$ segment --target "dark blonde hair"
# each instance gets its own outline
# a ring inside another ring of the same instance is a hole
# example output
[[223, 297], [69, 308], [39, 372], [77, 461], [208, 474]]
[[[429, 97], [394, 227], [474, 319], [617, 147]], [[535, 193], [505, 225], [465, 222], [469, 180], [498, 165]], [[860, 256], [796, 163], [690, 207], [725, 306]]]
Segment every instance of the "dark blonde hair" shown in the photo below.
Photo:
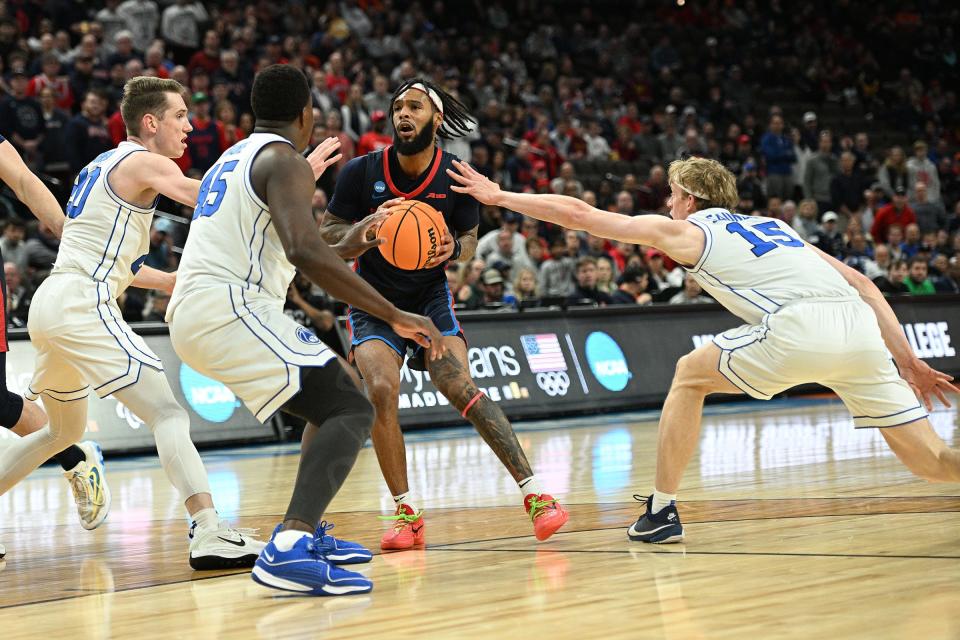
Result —
[[732, 173], [717, 161], [705, 158], [693, 157], [687, 159], [674, 161], [669, 166], [668, 179], [697, 200], [697, 210], [714, 207], [719, 207], [733, 211], [739, 202], [736, 180]]
[[139, 135], [143, 115], [151, 114], [162, 120], [168, 105], [166, 94], [173, 93], [183, 96], [185, 92], [185, 87], [175, 80], [144, 76], [139, 76], [131, 79], [125, 83], [123, 97], [120, 105], [121, 113], [128, 135]]

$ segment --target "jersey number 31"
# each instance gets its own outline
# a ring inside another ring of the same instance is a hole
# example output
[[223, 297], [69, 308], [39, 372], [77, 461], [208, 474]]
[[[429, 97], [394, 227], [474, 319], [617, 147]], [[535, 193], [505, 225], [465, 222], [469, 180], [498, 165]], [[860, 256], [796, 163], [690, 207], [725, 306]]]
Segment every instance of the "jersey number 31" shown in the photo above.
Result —
[[[793, 247], [801, 247], [805, 244], [800, 240], [793, 237], [781, 228], [776, 221], [772, 220], [751, 226], [748, 229], [738, 222], [732, 222], [726, 225], [725, 229], [729, 232], [739, 235], [751, 244], [751, 251], [757, 258], [780, 246]], [[764, 238], [754, 232], [759, 232]]]

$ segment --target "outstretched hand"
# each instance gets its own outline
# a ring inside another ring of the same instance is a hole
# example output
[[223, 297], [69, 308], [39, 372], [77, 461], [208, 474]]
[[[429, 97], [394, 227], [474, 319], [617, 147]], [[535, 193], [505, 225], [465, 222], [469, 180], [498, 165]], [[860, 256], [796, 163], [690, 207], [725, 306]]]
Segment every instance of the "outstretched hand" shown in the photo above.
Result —
[[370, 249], [376, 247], [386, 241], [376, 235], [380, 225], [390, 214], [385, 211], [377, 211], [351, 226], [342, 238], [333, 248], [342, 259], [355, 259]]
[[499, 186], [478, 172], [465, 162], [461, 161], [453, 161], [453, 166], [458, 170], [455, 172], [449, 169], [446, 170], [447, 174], [461, 186], [453, 185], [449, 188], [456, 192], [469, 195], [484, 204], [495, 204], [501, 190]]
[[338, 138], [334, 137], [328, 137], [315, 148], [306, 158], [313, 171], [315, 181], [320, 178], [327, 168], [339, 161], [343, 155], [339, 153], [332, 155], [340, 148], [340, 142]]
[[944, 394], [946, 392], [958, 392], [951, 382], [954, 377], [934, 369], [921, 360], [917, 359], [913, 362], [901, 367], [901, 375], [911, 386], [928, 411], [933, 409], [932, 395], [936, 396], [946, 407], [952, 406]]

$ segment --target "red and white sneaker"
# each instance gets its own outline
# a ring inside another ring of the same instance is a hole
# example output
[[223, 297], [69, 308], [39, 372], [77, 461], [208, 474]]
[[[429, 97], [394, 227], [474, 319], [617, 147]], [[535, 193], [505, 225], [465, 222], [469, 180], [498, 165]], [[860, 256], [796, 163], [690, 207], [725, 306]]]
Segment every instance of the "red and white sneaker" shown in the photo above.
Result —
[[538, 540], [543, 541], [547, 539], [563, 526], [569, 518], [569, 514], [550, 494], [528, 494], [524, 500], [524, 506], [533, 523], [535, 535]]
[[408, 504], [399, 504], [394, 516], [380, 516], [381, 519], [395, 521], [394, 525], [383, 534], [381, 541], [381, 549], [393, 551], [406, 550], [416, 547], [422, 547], [425, 543], [425, 527], [423, 517], [423, 511], [415, 512]]

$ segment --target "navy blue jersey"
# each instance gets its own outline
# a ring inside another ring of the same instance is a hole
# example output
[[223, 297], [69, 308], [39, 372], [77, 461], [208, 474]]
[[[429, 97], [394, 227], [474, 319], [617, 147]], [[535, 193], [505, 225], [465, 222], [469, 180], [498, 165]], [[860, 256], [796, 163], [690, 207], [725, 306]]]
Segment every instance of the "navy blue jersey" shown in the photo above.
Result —
[[[346, 164], [338, 175], [334, 193], [327, 207], [331, 214], [344, 220], [356, 222], [374, 212], [384, 201], [400, 196], [410, 200], [420, 200], [430, 205], [443, 214], [446, 224], [454, 237], [479, 225], [479, 203], [471, 196], [454, 192], [449, 188], [453, 182], [446, 172], [458, 158], [438, 148], [433, 160], [424, 173], [412, 179], [402, 172], [392, 146], [352, 160]], [[428, 269], [413, 271], [402, 270], [388, 263], [378, 249], [366, 251], [358, 260], [357, 273], [393, 302], [401, 301], [411, 294], [423, 291], [428, 285], [446, 282], [443, 265]]]

